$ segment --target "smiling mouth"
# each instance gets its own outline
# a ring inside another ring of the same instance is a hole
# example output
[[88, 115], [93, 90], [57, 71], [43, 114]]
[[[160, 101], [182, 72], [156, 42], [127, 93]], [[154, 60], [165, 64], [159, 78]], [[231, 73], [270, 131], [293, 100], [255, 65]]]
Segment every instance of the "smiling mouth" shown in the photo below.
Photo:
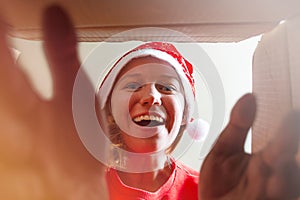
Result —
[[159, 126], [164, 124], [164, 119], [162, 117], [150, 115], [144, 115], [140, 116], [133, 118], [133, 120], [137, 125], [142, 126], [152, 127]]

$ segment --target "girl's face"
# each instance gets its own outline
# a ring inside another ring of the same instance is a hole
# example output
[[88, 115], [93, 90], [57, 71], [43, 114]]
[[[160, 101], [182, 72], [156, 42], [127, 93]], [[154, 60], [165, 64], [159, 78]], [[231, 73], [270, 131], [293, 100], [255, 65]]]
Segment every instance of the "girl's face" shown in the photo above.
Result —
[[141, 153], [151, 152], [165, 149], [170, 146], [176, 137], [183, 121], [184, 104], [184, 94], [180, 80], [177, 74], [171, 65], [161, 60], [149, 56], [131, 60], [121, 72], [112, 91], [111, 102], [111, 108], [113, 117], [121, 132], [122, 141], [125, 143], [125, 148], [129, 151]]

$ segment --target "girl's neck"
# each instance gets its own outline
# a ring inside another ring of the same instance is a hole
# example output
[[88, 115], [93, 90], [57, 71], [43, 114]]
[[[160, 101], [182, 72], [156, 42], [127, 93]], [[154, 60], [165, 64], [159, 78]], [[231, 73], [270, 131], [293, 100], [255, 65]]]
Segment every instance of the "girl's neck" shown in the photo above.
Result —
[[152, 153], [136, 153], [128, 151], [125, 150], [121, 148], [113, 147], [110, 151], [107, 158], [111, 168], [118, 169], [116, 170], [132, 173], [136, 173], [155, 172], [165, 168], [166, 163], [170, 163], [170, 157], [163, 151], [156, 152]]
[[128, 172], [118, 171], [117, 172], [122, 182], [126, 185], [132, 187], [137, 188], [151, 192], [154, 192], [158, 190], [163, 184], [167, 182], [167, 181], [171, 175], [173, 170], [171, 164], [167, 163], [166, 164], [163, 169], [159, 169], [151, 172], [137, 173], [132, 173]]

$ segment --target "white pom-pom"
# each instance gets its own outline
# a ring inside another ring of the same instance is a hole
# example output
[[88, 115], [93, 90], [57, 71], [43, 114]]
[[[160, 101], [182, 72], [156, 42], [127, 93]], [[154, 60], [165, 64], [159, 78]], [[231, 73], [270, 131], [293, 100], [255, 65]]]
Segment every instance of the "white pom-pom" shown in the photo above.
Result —
[[189, 134], [191, 138], [197, 141], [203, 141], [206, 137], [209, 131], [210, 126], [209, 123], [204, 120], [200, 119], [192, 119], [189, 123], [186, 130], [188, 134]]

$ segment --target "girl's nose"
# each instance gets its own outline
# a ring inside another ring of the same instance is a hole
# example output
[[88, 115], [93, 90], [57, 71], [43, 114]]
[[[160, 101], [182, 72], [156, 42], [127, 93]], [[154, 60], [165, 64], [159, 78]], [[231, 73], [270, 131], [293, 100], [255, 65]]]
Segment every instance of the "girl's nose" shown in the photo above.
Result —
[[142, 105], [161, 105], [161, 94], [157, 89], [155, 85], [156, 84], [148, 84], [143, 87], [143, 91], [142, 95], [141, 100], [140, 99]]

